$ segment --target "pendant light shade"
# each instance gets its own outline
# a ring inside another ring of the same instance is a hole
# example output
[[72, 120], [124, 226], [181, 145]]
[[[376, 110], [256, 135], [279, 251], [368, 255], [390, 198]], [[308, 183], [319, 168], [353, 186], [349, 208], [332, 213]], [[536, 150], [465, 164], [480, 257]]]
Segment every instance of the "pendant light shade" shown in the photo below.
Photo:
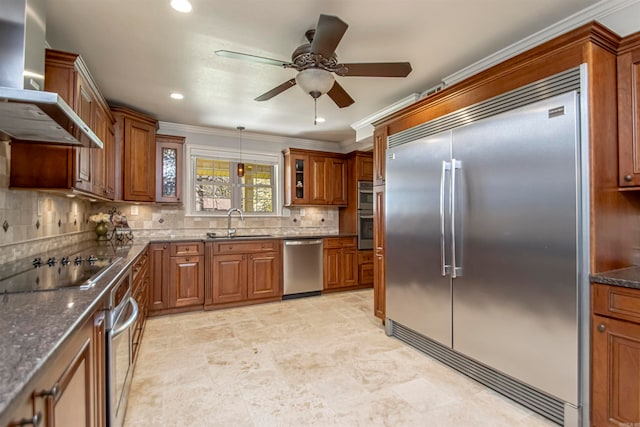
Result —
[[244, 177], [245, 171], [245, 166], [243, 162], [242, 161], [242, 146], [243, 132], [246, 128], [243, 126], [237, 126], [237, 128], [240, 132], [240, 139], [239, 148], [240, 156], [240, 160], [237, 165], [237, 176], [240, 177]]
[[309, 68], [299, 72], [295, 78], [296, 82], [304, 91], [315, 99], [331, 90], [335, 81], [332, 73], [320, 68]]

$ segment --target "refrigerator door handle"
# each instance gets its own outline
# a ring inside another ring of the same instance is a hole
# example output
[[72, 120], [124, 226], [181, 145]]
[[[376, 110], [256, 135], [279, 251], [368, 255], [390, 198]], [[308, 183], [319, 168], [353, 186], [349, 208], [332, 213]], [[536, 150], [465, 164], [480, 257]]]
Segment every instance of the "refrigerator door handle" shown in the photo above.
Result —
[[456, 260], [456, 230], [455, 211], [456, 203], [455, 205], [456, 185], [456, 170], [461, 169], [462, 166], [460, 161], [453, 158], [451, 162], [451, 175], [450, 198], [451, 231], [451, 277], [456, 278], [461, 272], [461, 268], [458, 268]]
[[440, 188], [440, 228], [441, 262], [441, 275], [446, 277], [446, 259], [445, 236], [445, 187], [446, 171], [451, 169], [451, 163], [443, 160], [442, 163], [441, 177]]

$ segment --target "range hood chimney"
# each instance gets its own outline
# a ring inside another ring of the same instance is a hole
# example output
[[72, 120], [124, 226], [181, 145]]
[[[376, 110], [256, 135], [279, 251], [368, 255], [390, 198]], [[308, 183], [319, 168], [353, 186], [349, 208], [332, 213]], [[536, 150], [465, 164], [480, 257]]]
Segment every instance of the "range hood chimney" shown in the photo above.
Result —
[[46, 17], [46, 7], [45, 0], [0, 0], [0, 78], [0, 140], [14, 139], [26, 141], [45, 142], [60, 145], [75, 145], [96, 148], [103, 148], [103, 143], [88, 126], [57, 93], [42, 91], [44, 86]]

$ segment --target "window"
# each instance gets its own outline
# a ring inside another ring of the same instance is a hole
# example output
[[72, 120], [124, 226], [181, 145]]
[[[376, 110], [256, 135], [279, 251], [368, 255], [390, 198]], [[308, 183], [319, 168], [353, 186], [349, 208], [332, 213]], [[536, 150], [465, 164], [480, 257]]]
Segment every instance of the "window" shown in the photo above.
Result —
[[277, 165], [264, 159], [260, 160], [248, 159], [243, 160], [245, 167], [245, 173], [243, 177], [237, 177], [237, 160], [222, 157], [213, 155], [197, 154], [192, 154], [192, 189], [192, 213], [197, 215], [224, 212], [231, 208], [241, 208], [245, 213], [266, 214], [275, 214], [276, 198], [276, 179]]

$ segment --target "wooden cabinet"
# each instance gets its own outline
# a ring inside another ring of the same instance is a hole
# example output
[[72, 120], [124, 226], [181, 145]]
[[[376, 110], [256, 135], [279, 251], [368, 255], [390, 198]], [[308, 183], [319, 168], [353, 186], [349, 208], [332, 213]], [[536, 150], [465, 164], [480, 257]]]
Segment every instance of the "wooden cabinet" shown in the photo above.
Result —
[[169, 297], [169, 307], [174, 308], [197, 305], [201, 306], [204, 302], [204, 255], [192, 254], [194, 255], [171, 257], [170, 270]]
[[204, 254], [204, 243], [197, 241], [192, 242], [162, 243], [154, 243], [149, 246], [150, 288], [149, 315], [153, 316], [202, 309], [205, 297], [204, 292], [205, 273]]
[[640, 423], [640, 290], [597, 284], [592, 284], [592, 308], [593, 312], [591, 332], [592, 348], [592, 398], [591, 405], [592, 409], [591, 424], [596, 427], [607, 426], [635, 425]]
[[385, 185], [376, 185], [374, 188], [374, 252], [373, 268], [374, 290], [374, 312], [375, 316], [383, 320], [385, 319], [385, 307], [386, 303], [385, 292], [385, 213], [384, 209], [385, 205]]
[[373, 181], [373, 172], [374, 168], [373, 163], [373, 152], [356, 152], [355, 161], [356, 181]]
[[640, 186], [640, 33], [637, 33], [622, 40], [617, 59], [618, 123], [619, 179], [619, 186], [624, 187]]
[[132, 294], [139, 308], [139, 315], [132, 329], [132, 356], [135, 364], [139, 350], [149, 311], [150, 281], [150, 274], [148, 250], [145, 250], [134, 262], [132, 272]]
[[347, 205], [339, 209], [339, 227], [340, 233], [358, 233], [358, 188], [357, 186], [359, 181], [371, 182], [373, 174], [373, 152], [368, 152], [355, 151], [347, 154]]
[[358, 253], [358, 283], [361, 285], [368, 285], [372, 286], [374, 282], [374, 258], [373, 251], [369, 250], [359, 250]]
[[[98, 310], [84, 322], [82, 326], [70, 336], [52, 358], [48, 360], [35, 381], [33, 389], [23, 398], [23, 402], [12, 417], [9, 426], [27, 425], [100, 427], [106, 425], [106, 408], [105, 331], [104, 327], [105, 311]], [[36, 417], [40, 423], [33, 423]]]
[[117, 152], [121, 153], [122, 176], [121, 187], [116, 186], [116, 197], [126, 201], [153, 202], [156, 196], [155, 176], [156, 162], [156, 136], [157, 120], [140, 113], [124, 107], [112, 107], [111, 111], [116, 120], [115, 133]]
[[155, 201], [165, 203], [182, 203], [182, 198], [183, 174], [182, 170], [183, 164], [183, 146], [185, 141], [184, 137], [165, 135], [156, 135], [156, 194]]
[[[81, 57], [76, 54], [48, 49], [45, 56], [45, 90], [58, 93], [105, 144], [103, 149], [65, 146], [57, 146], [49, 144], [13, 141], [11, 147], [10, 186], [18, 188], [30, 188], [72, 190], [103, 199], [113, 199], [114, 193], [110, 191], [115, 177], [111, 175], [115, 165], [115, 147], [113, 143], [113, 118], [106, 102], [98, 89]], [[86, 137], [76, 129], [73, 134], [83, 142]]]
[[323, 291], [343, 290], [349, 288], [361, 287], [358, 282], [358, 261], [357, 238], [353, 237], [332, 237], [323, 239]]
[[207, 276], [207, 286], [205, 308], [216, 308], [227, 305], [241, 305], [282, 299], [282, 283], [281, 240], [262, 240], [255, 241], [215, 242], [207, 243], [207, 265], [209, 269]]
[[374, 185], [381, 185], [385, 183], [386, 165], [386, 154], [387, 144], [388, 128], [384, 126], [375, 129], [373, 137], [374, 138], [373, 145], [373, 181]]
[[150, 274], [149, 311], [149, 315], [151, 316], [160, 314], [169, 307], [168, 284], [170, 273], [170, 243], [153, 243], [149, 245], [148, 251]]
[[285, 169], [285, 206], [300, 205], [322, 205], [345, 206], [348, 202], [348, 183], [347, 162], [345, 156], [341, 154], [289, 148], [284, 151]]

